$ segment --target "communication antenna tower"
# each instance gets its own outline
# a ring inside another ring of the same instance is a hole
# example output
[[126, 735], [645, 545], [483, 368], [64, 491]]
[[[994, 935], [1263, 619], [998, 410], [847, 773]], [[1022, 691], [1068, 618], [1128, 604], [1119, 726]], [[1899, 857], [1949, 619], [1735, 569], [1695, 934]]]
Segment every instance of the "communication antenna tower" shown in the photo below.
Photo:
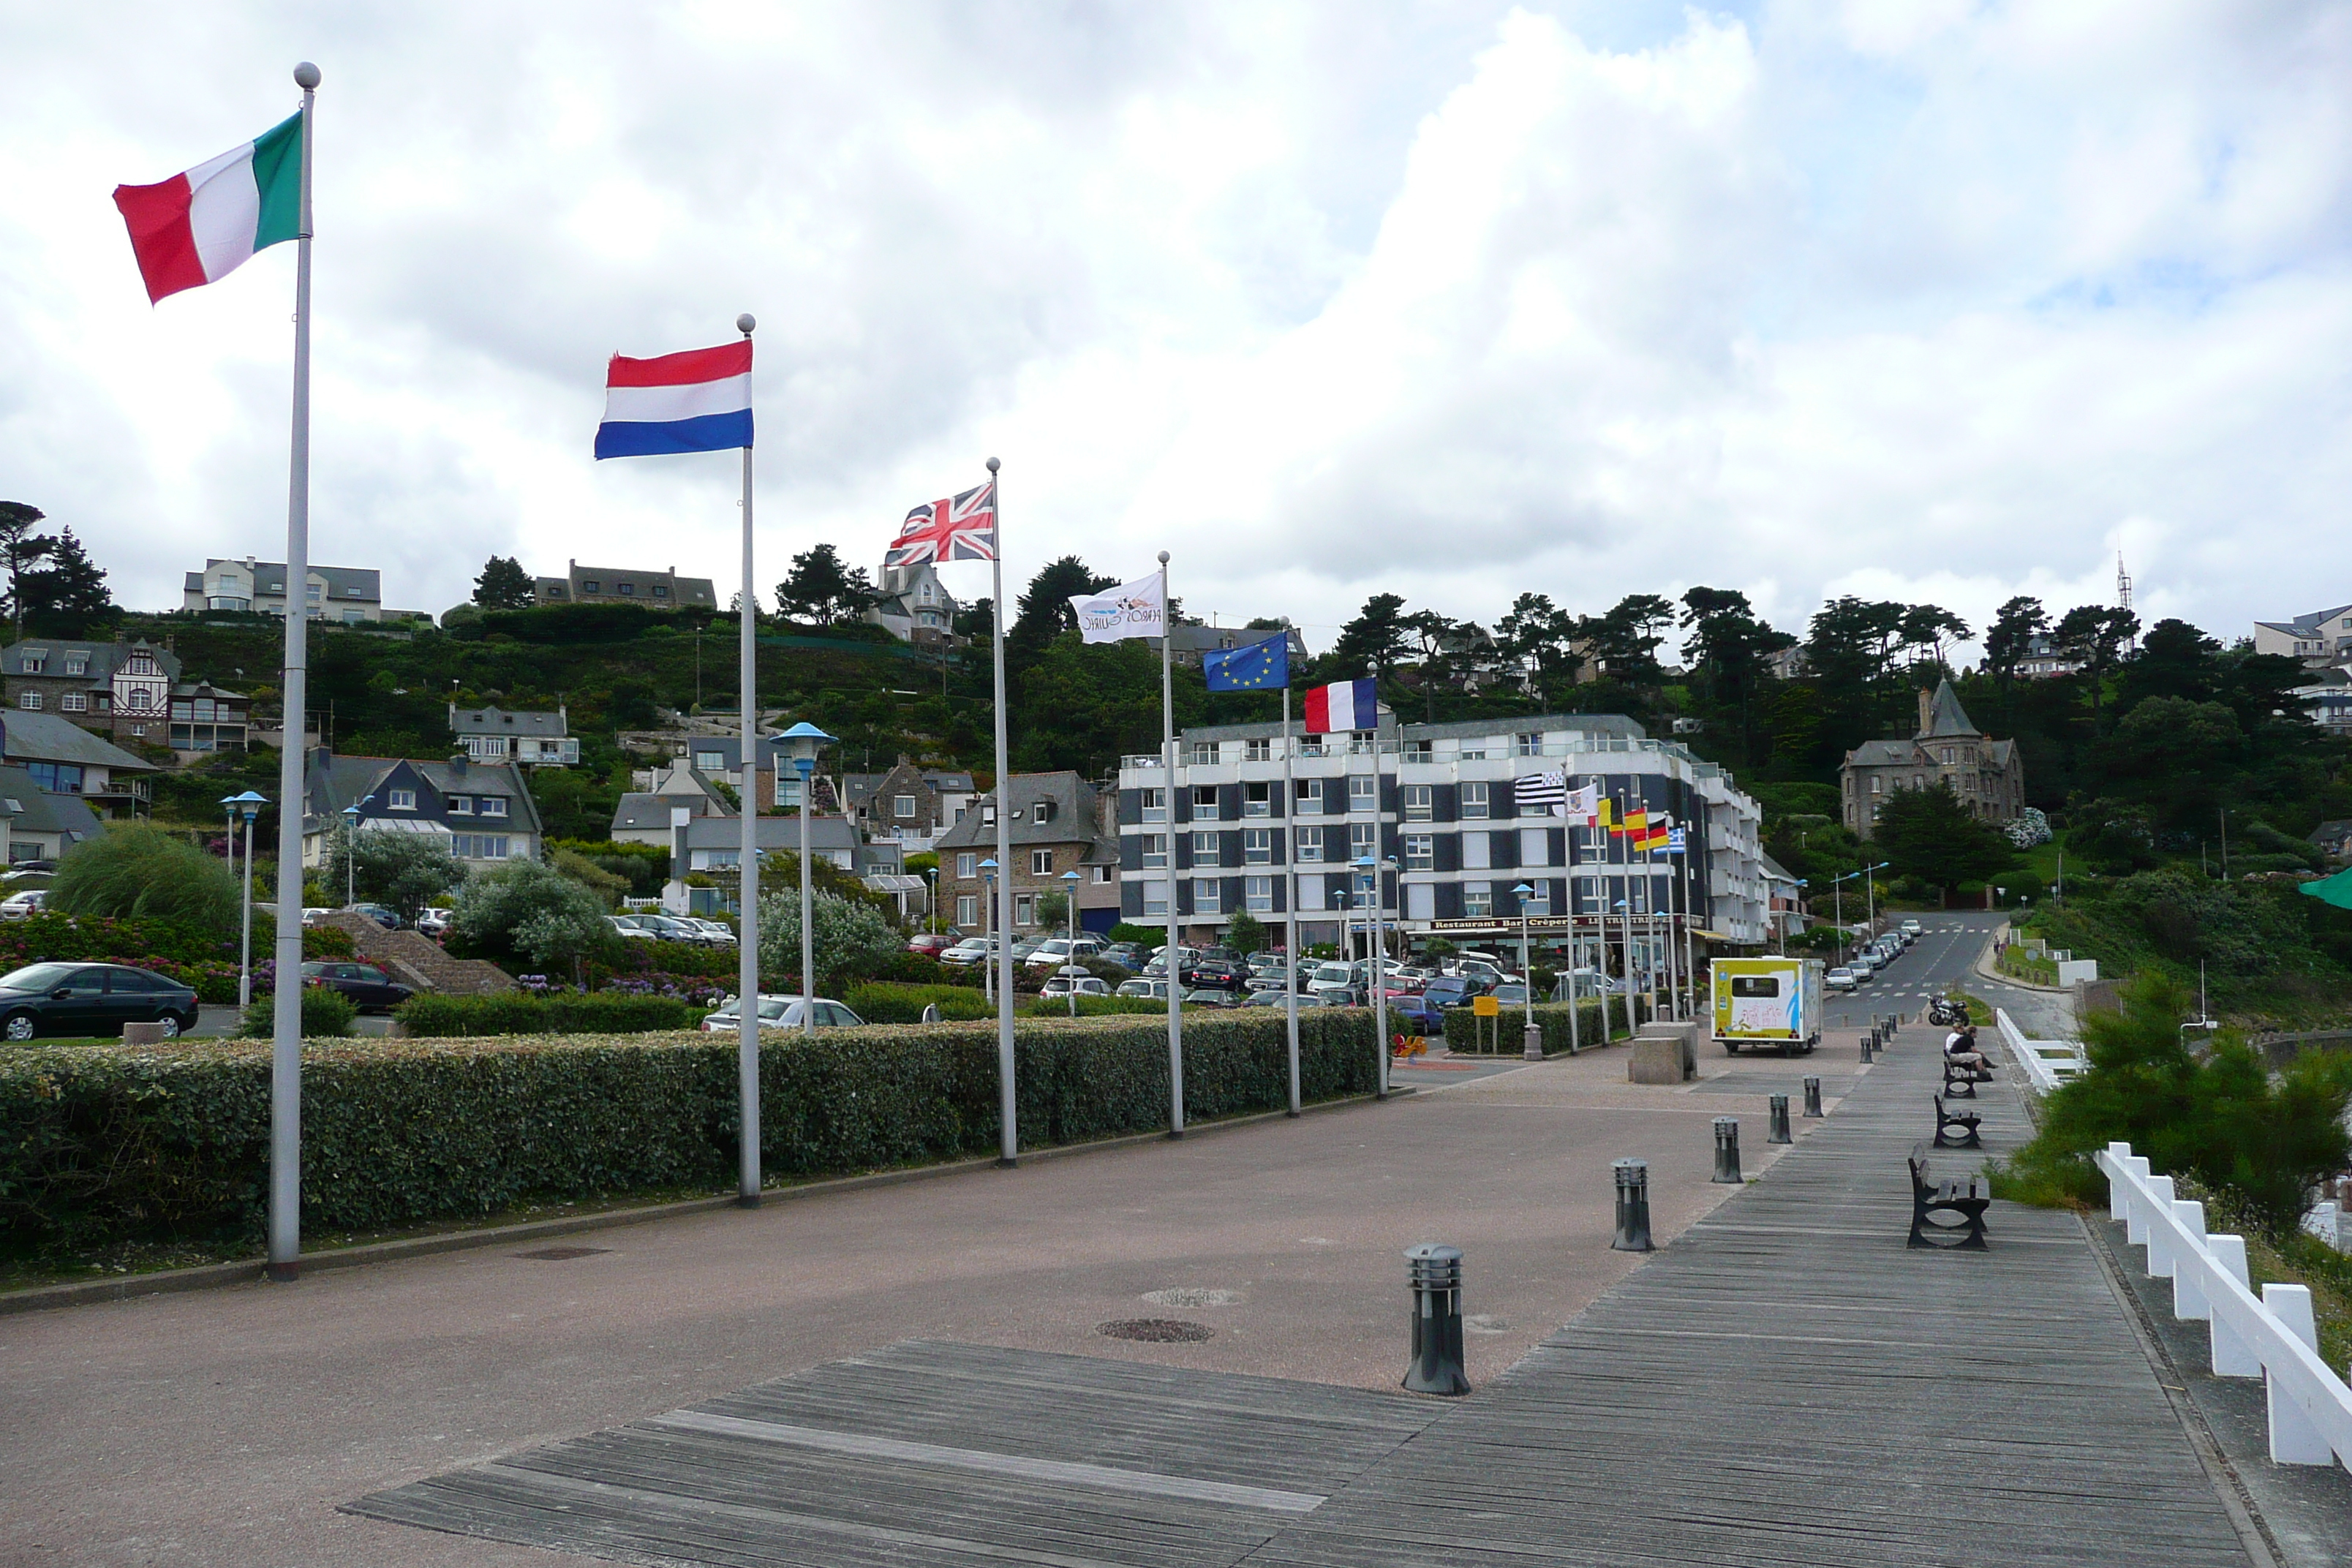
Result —
[[[2134, 611], [2132, 580], [2126, 568], [2123, 555], [2119, 550], [2117, 557], [2116, 586], [2118, 607], [2128, 614]], [[2126, 640], [2126, 652], [2137, 652], [2137, 632]]]

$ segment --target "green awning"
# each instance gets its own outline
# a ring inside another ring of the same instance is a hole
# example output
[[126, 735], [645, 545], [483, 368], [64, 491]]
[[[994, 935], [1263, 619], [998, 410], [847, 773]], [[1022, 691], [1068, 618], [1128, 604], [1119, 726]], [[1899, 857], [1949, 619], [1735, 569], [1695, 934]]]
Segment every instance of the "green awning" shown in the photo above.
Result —
[[2300, 884], [2299, 891], [2339, 908], [2352, 910], [2352, 868], [2329, 877]]

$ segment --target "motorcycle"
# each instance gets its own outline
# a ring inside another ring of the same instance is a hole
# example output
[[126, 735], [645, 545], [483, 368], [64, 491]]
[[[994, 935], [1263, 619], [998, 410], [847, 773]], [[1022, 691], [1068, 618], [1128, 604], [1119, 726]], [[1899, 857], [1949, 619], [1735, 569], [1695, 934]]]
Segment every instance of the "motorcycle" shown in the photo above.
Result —
[[1949, 998], [1938, 997], [1930, 1002], [1927, 1016], [1929, 1024], [1939, 1026], [1958, 1026], [1969, 1023], [1969, 1013], [1965, 1005]]

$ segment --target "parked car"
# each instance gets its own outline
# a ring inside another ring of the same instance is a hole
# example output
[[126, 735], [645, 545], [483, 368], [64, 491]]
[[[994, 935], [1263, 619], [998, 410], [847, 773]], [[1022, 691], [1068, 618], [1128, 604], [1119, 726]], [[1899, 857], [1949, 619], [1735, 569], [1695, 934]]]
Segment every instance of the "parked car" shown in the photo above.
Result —
[[403, 929], [404, 922], [399, 915], [388, 906], [369, 902], [358, 902], [346, 907], [350, 910], [366, 916], [386, 930], [394, 931]]
[[1099, 978], [1080, 972], [1060, 973], [1048, 977], [1040, 994], [1046, 998], [1063, 998], [1074, 994], [1084, 996], [1108, 996], [1111, 994], [1110, 988]]
[[915, 935], [908, 942], [908, 951], [934, 957], [940, 955], [957, 943], [959, 938], [948, 933], [925, 932]]
[[1432, 1006], [1449, 1007], [1467, 1005], [1470, 998], [1480, 994], [1473, 981], [1468, 976], [1446, 975], [1429, 981], [1423, 988], [1423, 996]]
[[642, 923], [637, 916], [614, 914], [605, 916], [606, 921], [624, 939], [648, 941], [658, 940], [658, 933], [648, 925]]
[[1185, 990], [1181, 994], [1184, 1006], [1218, 1009], [1236, 1007], [1244, 1005], [1237, 992], [1202, 987]]
[[[800, 1029], [803, 1026], [802, 999], [798, 996], [761, 994], [757, 1001], [760, 1028]], [[814, 1002], [816, 1027], [863, 1026], [864, 1020], [839, 1002], [818, 997]], [[740, 1029], [741, 1019], [739, 998], [730, 997], [703, 1019], [699, 1028], [706, 1032], [733, 1032]]]
[[47, 889], [31, 889], [12, 894], [5, 900], [0, 900], [0, 919], [16, 920], [27, 918], [43, 910], [48, 897]]
[[1901, 929], [1906, 934], [1916, 938], [1924, 931], [1921, 922], [1915, 918], [1904, 921]]
[[1356, 973], [1355, 965], [1343, 963], [1327, 963], [1319, 965], [1312, 972], [1308, 990], [1311, 994], [1322, 995], [1343, 992], [1350, 992], [1355, 988]]
[[1012, 942], [1011, 954], [1013, 961], [1017, 963], [1025, 963], [1030, 956], [1038, 951], [1043, 942], [1043, 939], [1016, 937]]
[[324, 907], [305, 907], [301, 912], [301, 925], [306, 928], [311, 928], [320, 925], [325, 917], [336, 911]]
[[1528, 991], [1525, 984], [1514, 981], [1500, 984], [1488, 994], [1499, 1004], [1505, 1006], [1522, 1006], [1528, 1002]]
[[390, 1010], [414, 994], [413, 988], [394, 981], [376, 966], [353, 961], [305, 962], [300, 968], [305, 983], [320, 983], [341, 993], [360, 1010]]
[[419, 933], [437, 939], [446, 933], [452, 924], [452, 910], [441, 908], [427, 908], [420, 910], [415, 926]]
[[1851, 992], [1858, 988], [1860, 978], [1852, 968], [1835, 967], [1828, 971], [1822, 982], [1829, 989]]
[[57, 861], [50, 859], [33, 859], [13, 863], [0, 879], [12, 881], [36, 876], [53, 875], [57, 868]]
[[1131, 972], [1139, 971], [1149, 960], [1149, 953], [1142, 944], [1134, 942], [1115, 942], [1105, 948], [1099, 956], [1108, 962], [1118, 964]]
[[1238, 962], [1204, 957], [1185, 967], [1179, 978], [1194, 989], [1211, 989], [1236, 995], [1244, 990], [1247, 975]]
[[720, 921], [700, 917], [688, 916], [681, 918], [685, 923], [699, 929], [709, 945], [718, 946], [738, 946], [738, 937], [734, 930]]
[[1165, 1000], [1169, 993], [1168, 983], [1163, 979], [1135, 978], [1123, 982], [1116, 989], [1115, 995]]
[[1392, 999], [1389, 1005], [1394, 1032], [1402, 1034], [1416, 1030], [1426, 1038], [1443, 1037], [1444, 1030], [1443, 1010], [1421, 996]]
[[992, 953], [993, 945], [992, 940], [984, 937], [967, 937], [940, 954], [940, 962], [944, 964], [961, 967], [983, 963]]
[[1101, 944], [1093, 938], [1081, 936], [1075, 939], [1056, 938], [1043, 942], [1023, 960], [1024, 963], [1039, 967], [1060, 966], [1074, 959], [1091, 956], [1099, 952]]
[[0, 1037], [21, 1041], [39, 1037], [117, 1035], [127, 1022], [159, 1022], [166, 1037], [176, 1037], [197, 1022], [197, 999], [194, 990], [163, 975], [130, 966], [104, 963], [43, 963], [24, 966], [0, 977]]

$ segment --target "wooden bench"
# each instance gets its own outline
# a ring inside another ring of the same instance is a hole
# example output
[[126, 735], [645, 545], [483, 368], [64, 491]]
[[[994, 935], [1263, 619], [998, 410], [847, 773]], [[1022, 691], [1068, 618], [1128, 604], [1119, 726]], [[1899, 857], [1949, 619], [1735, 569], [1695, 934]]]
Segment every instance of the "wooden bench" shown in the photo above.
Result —
[[[1913, 1146], [1909, 1158], [1913, 1192], [1913, 1217], [1906, 1245], [1912, 1248], [1987, 1249], [1984, 1213], [1991, 1199], [1988, 1182], [1980, 1175], [1937, 1184], [1930, 1169], [1927, 1143]], [[1958, 1216], [1957, 1223], [1946, 1223], [1930, 1217], [1940, 1214]], [[1957, 1242], [1934, 1238], [1961, 1237]]]
[[1993, 1074], [1990, 1065], [1979, 1066], [1964, 1063], [1947, 1055], [1944, 1063], [1944, 1095], [1948, 1098], [1977, 1099], [1976, 1084], [1991, 1081]]
[[1945, 1096], [1939, 1094], [1933, 1097], [1937, 1124], [1933, 1145], [1937, 1148], [1981, 1148], [1980, 1116], [1973, 1110], [1955, 1110], [1948, 1107]]

